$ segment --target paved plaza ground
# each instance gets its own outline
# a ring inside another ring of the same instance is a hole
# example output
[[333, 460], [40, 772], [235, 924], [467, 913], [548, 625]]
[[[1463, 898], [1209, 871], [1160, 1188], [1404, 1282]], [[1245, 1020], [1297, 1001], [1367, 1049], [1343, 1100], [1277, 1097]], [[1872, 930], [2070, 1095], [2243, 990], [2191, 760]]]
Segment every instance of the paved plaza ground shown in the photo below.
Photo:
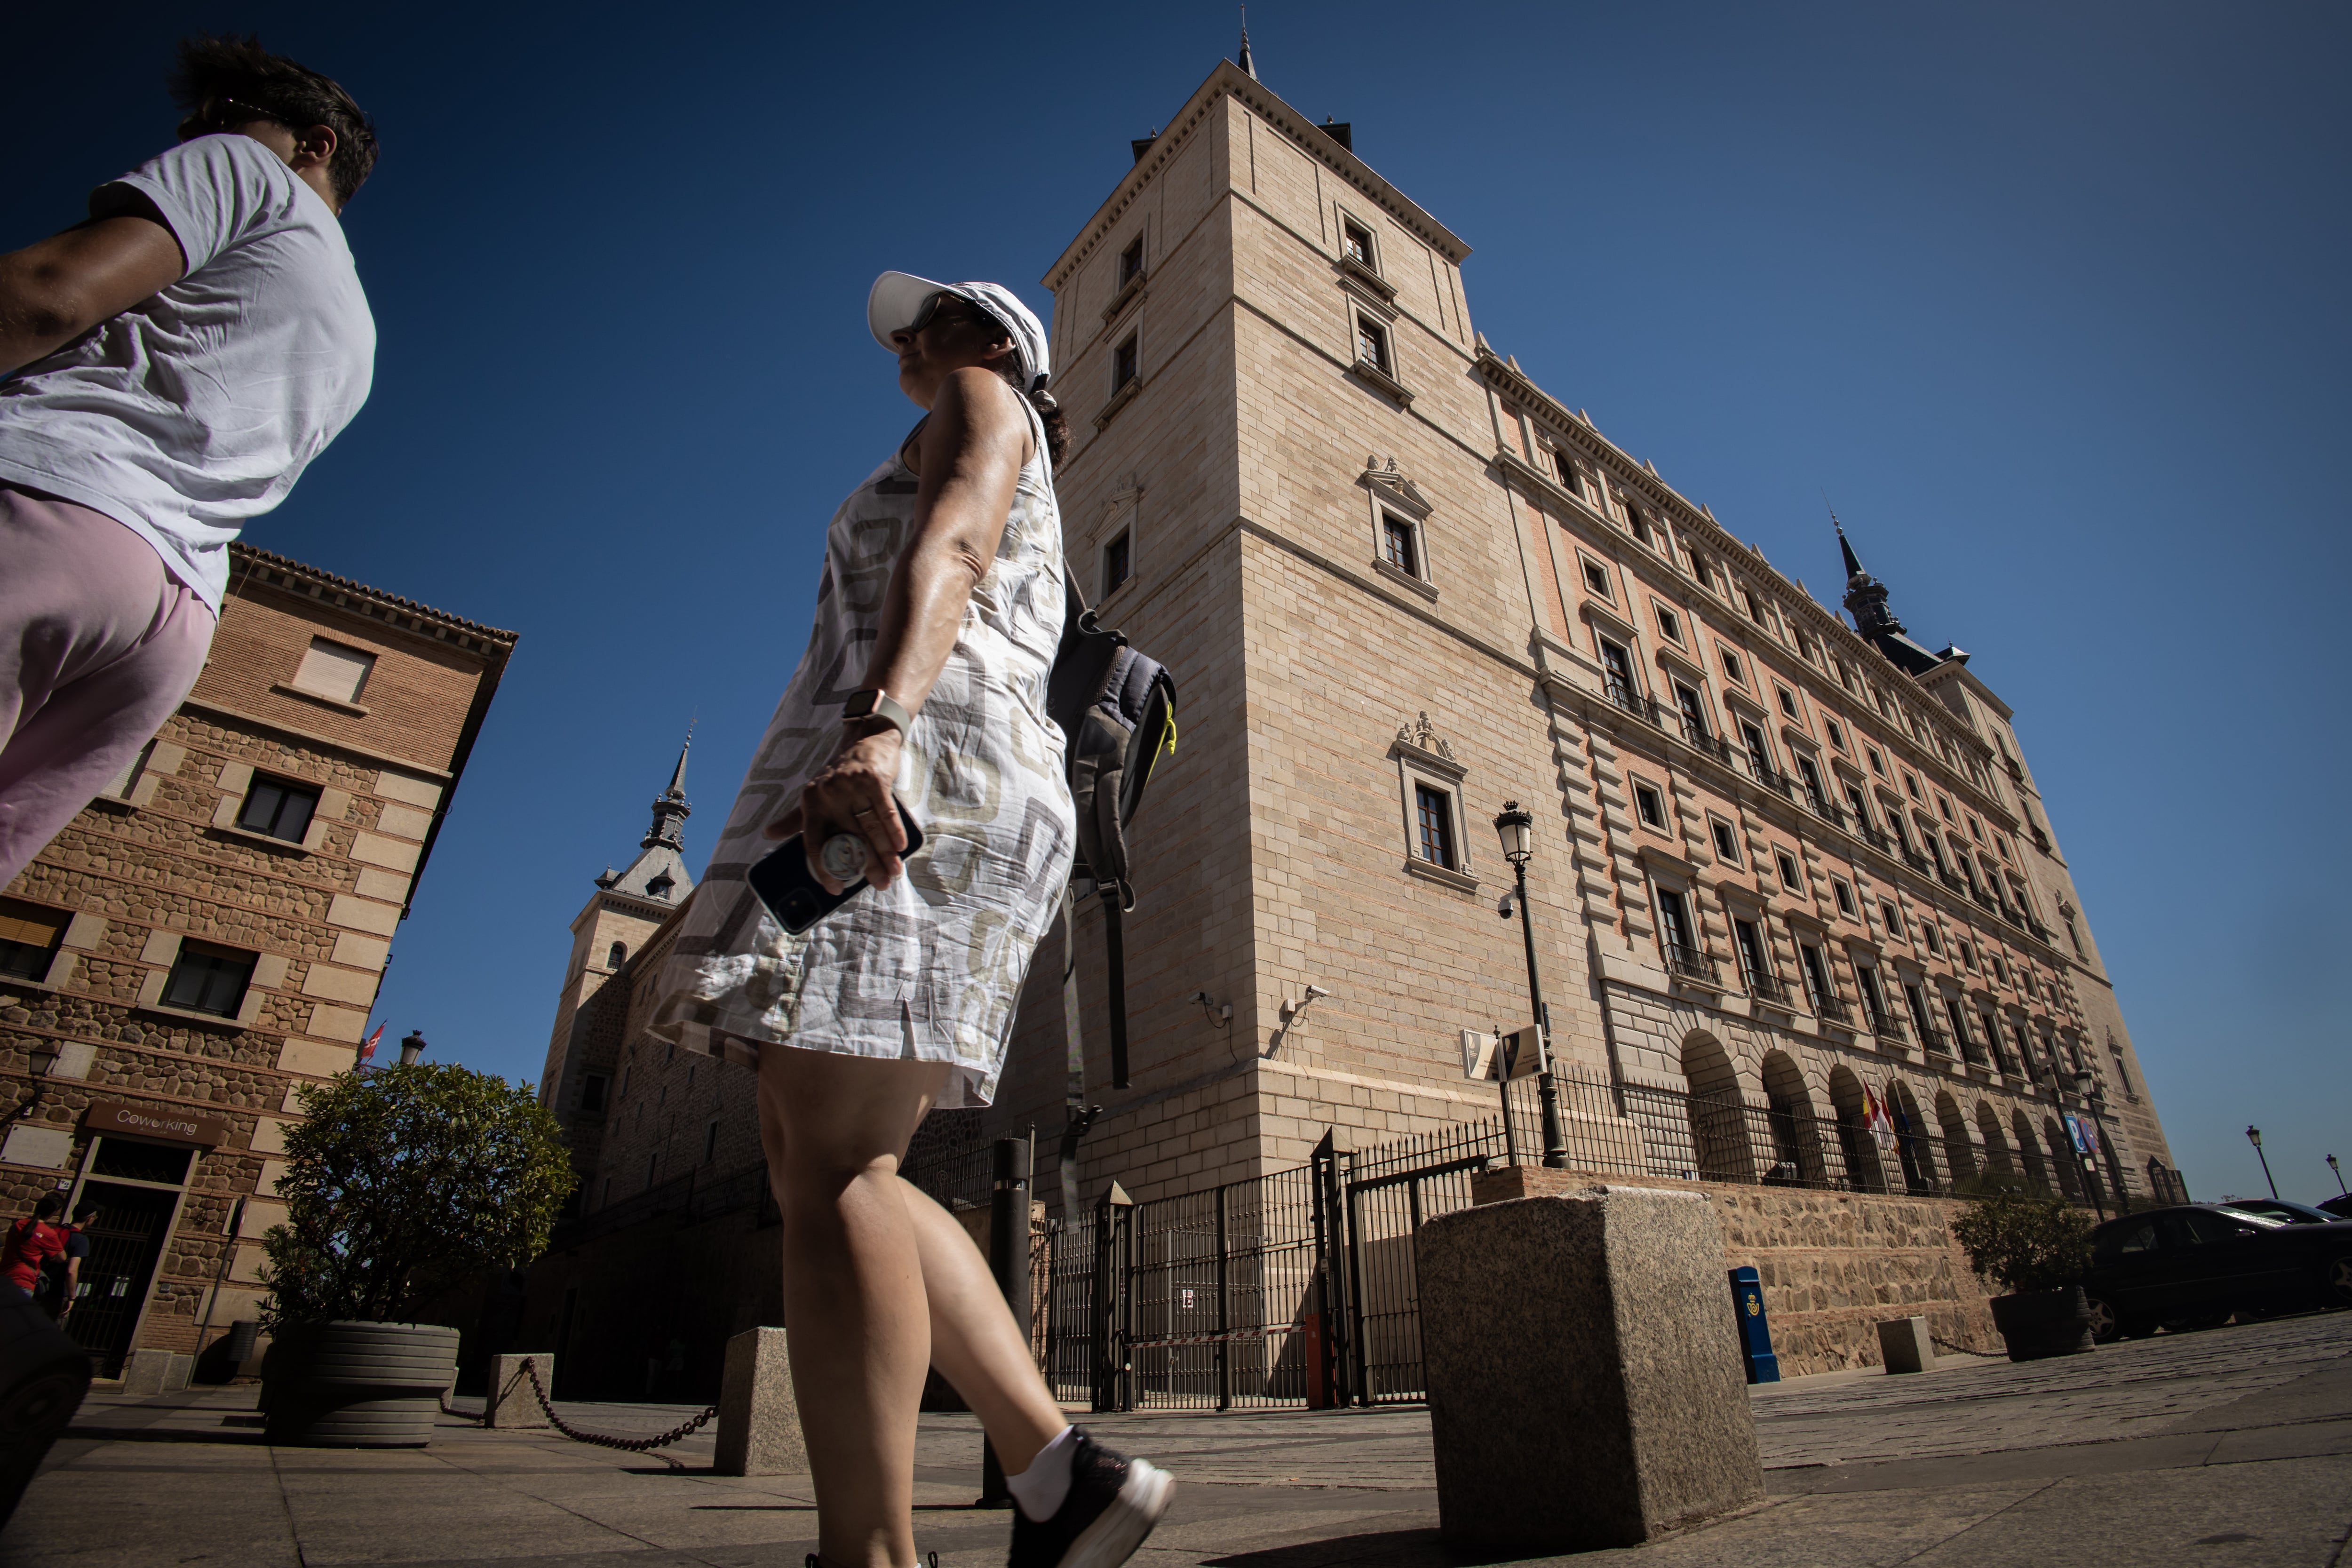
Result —
[[[1580, 1564], [1636, 1561], [1660, 1568], [1879, 1568], [1884, 1565], [2096, 1563], [2339, 1568], [2352, 1521], [2352, 1312], [2107, 1345], [2093, 1354], [2035, 1363], [1948, 1357], [1928, 1374], [1832, 1373], [1753, 1391], [1771, 1498], [1753, 1512], [1631, 1552], [1585, 1554]], [[0, 1538], [0, 1564], [66, 1568], [201, 1564], [259, 1568], [395, 1564], [407, 1568], [798, 1568], [815, 1534], [806, 1478], [714, 1478], [708, 1432], [669, 1449], [677, 1465], [529, 1433], [489, 1433], [450, 1419], [424, 1451], [276, 1450], [261, 1445], [249, 1387], [133, 1400], [95, 1393]], [[1087, 1419], [1115, 1445], [1163, 1462], [1180, 1481], [1174, 1510], [1135, 1562], [1142, 1568], [1450, 1568], [1439, 1540], [1426, 1411], [1412, 1406], [1349, 1412], [1139, 1413]], [[918, 1543], [948, 1568], [997, 1568], [1006, 1549], [1007, 1516], [974, 1510], [981, 1444], [970, 1416], [929, 1416], [919, 1444]], [[573, 1425], [625, 1435], [673, 1426], [677, 1406], [562, 1405]]]

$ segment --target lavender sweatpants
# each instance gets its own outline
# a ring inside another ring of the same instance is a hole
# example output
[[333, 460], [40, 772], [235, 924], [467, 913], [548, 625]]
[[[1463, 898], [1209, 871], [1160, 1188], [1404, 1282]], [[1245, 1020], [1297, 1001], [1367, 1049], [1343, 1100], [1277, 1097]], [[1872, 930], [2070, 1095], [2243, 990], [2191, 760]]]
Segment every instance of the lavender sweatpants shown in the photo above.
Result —
[[0, 483], [0, 887], [5, 887], [78, 813], [125, 768], [185, 698], [203, 667], [215, 621], [204, 601], [170, 574], [154, 549], [130, 529], [100, 512], [47, 495]]

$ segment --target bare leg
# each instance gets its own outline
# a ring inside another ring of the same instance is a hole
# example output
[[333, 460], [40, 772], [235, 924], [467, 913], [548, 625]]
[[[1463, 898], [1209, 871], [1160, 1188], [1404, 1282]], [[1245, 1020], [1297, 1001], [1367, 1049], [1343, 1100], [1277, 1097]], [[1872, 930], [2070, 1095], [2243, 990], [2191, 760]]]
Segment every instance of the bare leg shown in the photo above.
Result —
[[783, 1222], [783, 1301], [793, 1345], [792, 1370], [819, 1508], [819, 1552], [829, 1568], [911, 1568], [915, 1562], [911, 1519], [914, 1447], [921, 1387], [930, 1358], [930, 1334], [920, 1256], [906, 1184], [896, 1175], [903, 1151], [950, 1070], [943, 1064], [870, 1059], [772, 1045], [761, 1054], [760, 1095], [762, 1131]]
[[927, 1195], [902, 1181], [904, 1203], [916, 1237], [929, 1312], [931, 1363], [973, 1407], [1006, 1475], [1021, 1474], [1067, 1422], [1040, 1373], [1024, 1331], [1007, 1308], [1003, 1295], [967, 1231]]

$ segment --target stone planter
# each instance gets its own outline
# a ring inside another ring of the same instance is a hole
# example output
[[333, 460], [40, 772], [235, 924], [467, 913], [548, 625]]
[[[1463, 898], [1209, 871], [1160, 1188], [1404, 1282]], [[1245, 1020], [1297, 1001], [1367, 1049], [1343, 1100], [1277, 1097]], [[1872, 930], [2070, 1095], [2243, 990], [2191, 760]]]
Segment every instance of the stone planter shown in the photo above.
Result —
[[2020, 1362], [2087, 1352], [2095, 1348], [2093, 1318], [2083, 1289], [2078, 1286], [2061, 1289], [1994, 1297], [1990, 1303], [1992, 1317], [2005, 1342], [2011, 1361]]
[[459, 1339], [457, 1330], [439, 1326], [360, 1321], [334, 1321], [285, 1326], [276, 1335], [264, 1363], [261, 1405], [267, 1415], [267, 1440], [273, 1445], [320, 1447], [423, 1447], [429, 1442], [441, 1395], [454, 1380]]

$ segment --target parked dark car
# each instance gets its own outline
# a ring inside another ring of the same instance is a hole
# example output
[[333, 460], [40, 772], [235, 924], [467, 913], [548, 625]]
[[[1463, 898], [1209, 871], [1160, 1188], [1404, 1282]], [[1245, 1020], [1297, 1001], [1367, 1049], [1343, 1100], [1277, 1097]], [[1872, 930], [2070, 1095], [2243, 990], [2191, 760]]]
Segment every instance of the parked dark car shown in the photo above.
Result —
[[2323, 1209], [2289, 1201], [2268, 1198], [2226, 1198], [2215, 1200], [2215, 1205], [2259, 1218], [2269, 1219], [2290, 1225], [2343, 1223], [2344, 1216], [2329, 1213]]
[[2322, 1210], [2340, 1218], [2352, 1218], [2352, 1195], [2340, 1195], [2336, 1198], [2324, 1200], [2319, 1206]]
[[2145, 1211], [2099, 1225], [2092, 1233], [2092, 1266], [2084, 1281], [2098, 1340], [2146, 1336], [2159, 1328], [2218, 1327], [2235, 1312], [2260, 1314], [2286, 1310], [2352, 1308], [2352, 1228], [2334, 1224], [2287, 1225], [2211, 1205], [2190, 1205]]

